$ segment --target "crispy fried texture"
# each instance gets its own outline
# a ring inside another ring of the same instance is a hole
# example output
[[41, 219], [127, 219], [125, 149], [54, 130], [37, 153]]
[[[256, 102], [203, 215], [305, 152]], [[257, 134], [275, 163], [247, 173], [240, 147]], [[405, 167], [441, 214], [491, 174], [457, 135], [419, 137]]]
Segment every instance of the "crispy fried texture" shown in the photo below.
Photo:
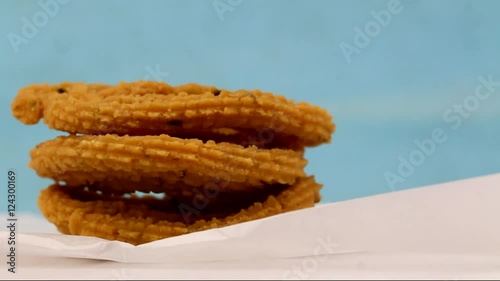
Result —
[[[68, 189], [57, 185], [53, 185], [42, 191], [38, 201], [39, 207], [46, 218], [55, 225], [62, 233], [77, 235], [93, 236], [111, 240], [117, 240], [137, 245], [165, 238], [199, 231], [227, 226], [314, 206], [319, 198], [318, 193], [322, 186], [314, 181], [313, 177], [299, 179], [295, 184], [275, 195], [271, 195], [262, 202], [256, 202], [234, 213], [228, 212], [221, 212], [211, 213], [202, 208], [198, 209], [199, 215], [191, 216], [188, 209], [179, 204], [171, 209], [158, 210], [151, 208], [152, 204], [147, 199], [130, 199], [103, 197], [102, 199], [88, 198], [80, 192], [70, 193]], [[140, 201], [145, 200], [146, 204]]]
[[[253, 90], [230, 91], [192, 83], [174, 86], [161, 82], [139, 81], [120, 83], [116, 85], [77, 83], [46, 84], [32, 85], [21, 89], [12, 103], [12, 114], [24, 124], [35, 124], [43, 118], [50, 128], [68, 132], [71, 136], [62, 136], [42, 143], [32, 150], [30, 166], [39, 176], [53, 179], [57, 182], [41, 192], [38, 203], [40, 210], [62, 233], [100, 237], [105, 239], [122, 241], [137, 245], [169, 237], [236, 224], [313, 206], [322, 199], [319, 192], [322, 187], [312, 176], [306, 177], [304, 152], [305, 148], [330, 142], [335, 127], [332, 116], [325, 109], [302, 102], [296, 102], [279, 95]], [[143, 197], [137, 194], [151, 192], [163, 194], [163, 198]]]
[[[245, 148], [239, 145], [209, 141], [205, 143], [195, 139], [181, 139], [165, 135], [153, 136], [128, 136], [106, 135], [100, 136], [84, 135], [82, 136], [63, 136], [44, 142], [31, 151], [31, 159], [30, 166], [42, 177], [48, 177], [58, 181], [64, 181], [70, 186], [92, 184], [100, 182], [117, 182], [124, 185], [124, 180], [133, 186], [140, 186], [149, 179], [157, 179], [160, 186], [182, 182], [188, 185], [198, 186], [213, 182], [223, 181], [227, 183], [243, 183], [250, 188], [267, 183], [293, 184], [297, 178], [305, 176], [304, 168], [307, 162], [302, 156], [302, 152], [279, 149], [259, 149], [255, 147]], [[139, 190], [147, 192], [153, 190]]]
[[84, 92], [88, 94], [94, 94], [110, 86], [103, 84], [96, 84], [74, 83], [65, 82], [57, 85], [43, 84], [38, 84], [30, 85], [21, 89], [11, 104], [12, 115], [24, 124], [30, 125], [38, 123], [41, 118], [43, 118], [44, 112], [49, 103], [68, 92]]
[[[294, 140], [304, 146], [316, 146], [330, 141], [335, 128], [331, 115], [325, 109], [302, 102], [297, 103], [282, 96], [255, 90], [242, 90], [234, 91], [220, 90], [214, 87], [195, 84], [187, 84], [174, 87], [162, 82], [140, 81], [128, 83], [123, 82], [114, 86], [74, 84], [31, 86], [20, 91], [13, 103], [13, 115], [25, 124], [33, 124], [43, 117], [50, 128], [76, 134], [93, 134], [148, 135], [168, 134], [172, 136], [178, 134], [204, 131], [221, 128], [250, 129], [255, 131], [256, 138], [272, 142], [273, 138]], [[64, 93], [58, 94], [57, 89], [64, 89]]]
[[12, 109], [12, 113], [19, 121], [29, 125], [38, 123], [40, 119], [44, 117], [44, 112], [49, 103], [68, 93], [79, 95], [79, 98], [84, 100], [93, 94], [98, 94], [103, 97], [114, 95], [143, 95], [153, 93], [166, 95], [184, 92], [194, 95], [209, 92], [215, 93], [218, 91], [215, 87], [209, 86], [205, 86], [192, 83], [176, 86], [172, 86], [166, 83], [160, 82], [142, 81], [128, 83], [122, 82], [114, 86], [99, 83], [89, 84], [82, 82], [65, 82], [53, 85], [49, 84], [35, 84], [22, 88], [11, 104]]

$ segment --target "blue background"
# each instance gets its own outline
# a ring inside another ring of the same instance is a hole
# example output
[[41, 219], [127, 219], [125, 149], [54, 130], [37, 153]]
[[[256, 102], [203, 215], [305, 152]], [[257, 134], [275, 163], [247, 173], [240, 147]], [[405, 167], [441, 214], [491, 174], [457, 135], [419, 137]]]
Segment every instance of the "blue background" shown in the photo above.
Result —
[[[113, 83], [143, 79], [149, 74], [148, 69], [158, 69], [169, 74], [166, 81], [172, 84], [195, 82], [231, 89], [254, 88], [280, 93], [292, 98], [323, 106], [333, 113], [338, 128], [332, 143], [308, 150], [308, 172], [316, 175], [318, 181], [325, 184], [323, 191], [324, 202], [338, 201], [499, 172], [500, 166], [500, 87], [485, 101], [455, 131], [443, 118], [444, 112], [474, 93], [479, 76], [493, 75], [493, 80], [500, 81], [500, 22], [498, 1], [401, 1], [402, 13], [392, 15], [390, 22], [348, 61], [339, 46], [343, 42], [354, 46], [355, 27], [363, 28], [374, 19], [370, 12], [385, 9], [389, 1], [251, 1], [245, 0], [219, 16], [212, 1], [70, 1], [59, 8], [27, 43], [19, 45], [17, 54], [8, 37], [11, 32], [22, 36], [23, 16], [33, 23], [33, 15], [43, 10], [37, 1], [12, 0], [0, 2], [0, 96], [2, 136], [0, 171], [5, 174], [10, 167], [16, 169], [19, 175], [18, 196], [19, 210], [38, 212], [35, 201], [39, 191], [52, 181], [38, 178], [34, 171], [28, 168], [29, 152], [36, 144], [64, 133], [49, 130], [45, 125], [24, 126], [10, 115], [10, 103], [20, 88], [33, 83], [76, 81]], [[392, 188], [384, 176], [387, 170], [396, 174], [401, 156], [406, 159], [417, 148], [413, 141], [429, 138], [434, 128], [442, 128], [448, 138], [411, 174]]]

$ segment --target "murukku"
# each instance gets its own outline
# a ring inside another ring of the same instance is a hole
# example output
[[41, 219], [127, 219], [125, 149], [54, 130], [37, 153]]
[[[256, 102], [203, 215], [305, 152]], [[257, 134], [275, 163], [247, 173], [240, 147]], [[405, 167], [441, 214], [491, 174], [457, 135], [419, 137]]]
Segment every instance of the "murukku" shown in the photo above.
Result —
[[305, 102], [296, 102], [283, 96], [257, 90], [239, 90], [233, 91], [192, 83], [174, 86], [161, 82], [140, 81], [136, 82], [122, 82], [116, 85], [65, 82], [57, 85], [41, 84], [22, 88], [12, 103], [12, 114], [24, 124], [36, 124], [42, 119], [50, 128], [71, 133], [39, 144], [30, 152], [31, 160], [29, 165], [41, 177], [54, 179], [55, 183], [40, 192], [38, 205], [44, 216], [64, 234], [92, 236], [126, 242], [136, 245], [188, 233], [227, 226], [314, 206], [321, 200], [320, 190], [323, 186], [315, 182], [314, 176], [308, 176], [304, 169], [308, 162], [304, 157], [305, 148], [330, 142], [335, 129], [332, 116], [324, 109]]
[[[42, 191], [38, 201], [38, 205], [47, 219], [58, 227], [58, 229], [67, 234], [91, 236], [126, 242], [137, 245], [161, 239], [204, 230], [223, 227], [271, 216], [300, 209], [311, 207], [317, 202], [317, 194], [322, 186], [314, 181], [314, 177], [302, 178], [293, 185], [276, 195], [271, 195], [262, 202], [255, 202], [248, 206], [238, 206], [239, 211], [220, 211], [213, 213], [208, 212], [207, 209], [201, 210], [199, 214], [188, 213], [177, 206], [166, 203], [160, 205], [164, 210], [153, 209], [151, 202], [142, 203], [140, 199], [134, 198], [130, 199], [106, 197], [102, 199], [91, 198], [91, 201], [77, 192], [73, 194], [61, 186], [53, 185]], [[192, 220], [187, 220], [185, 216], [192, 216]]]
[[259, 149], [255, 147], [245, 148], [241, 146], [229, 143], [204, 142], [194, 139], [181, 139], [165, 135], [153, 136], [129, 136], [107, 135], [97, 136], [84, 135], [80, 136], [62, 136], [42, 143], [32, 150], [30, 166], [37, 172], [39, 176], [67, 182], [71, 185], [83, 185], [106, 180], [110, 181], [126, 177], [133, 182], [133, 178], [140, 182], [142, 178], [156, 178], [168, 183], [183, 182], [187, 184], [198, 185], [203, 182], [208, 182], [228, 178], [229, 182], [245, 183], [250, 187], [263, 183], [270, 183], [293, 184], [297, 178], [305, 176], [304, 170], [307, 160], [302, 157], [302, 153], [291, 150], [275, 149]]
[[20, 91], [12, 106], [14, 116], [26, 124], [36, 123], [42, 116], [50, 128], [76, 134], [158, 135], [167, 134], [174, 136], [178, 133], [204, 131], [208, 129], [226, 128], [247, 129], [254, 130], [258, 139], [286, 138], [296, 138], [303, 146], [316, 146], [330, 141], [335, 128], [331, 115], [324, 109], [307, 103], [290, 100], [281, 95], [275, 95], [257, 90], [239, 90], [235, 91], [219, 90], [214, 87], [191, 84], [174, 87], [162, 82], [141, 82], [121, 83], [115, 86], [73, 84], [31, 86]]

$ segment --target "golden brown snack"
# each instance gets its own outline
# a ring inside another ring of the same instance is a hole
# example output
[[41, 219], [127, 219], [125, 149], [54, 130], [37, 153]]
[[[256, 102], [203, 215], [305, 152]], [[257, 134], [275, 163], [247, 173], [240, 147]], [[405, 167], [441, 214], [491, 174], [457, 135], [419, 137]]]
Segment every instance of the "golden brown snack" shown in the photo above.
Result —
[[84, 98], [89, 94], [98, 94], [104, 97], [111, 95], [141, 95], [153, 93], [160, 94], [174, 94], [182, 92], [186, 92], [193, 95], [209, 92], [217, 92], [217, 88], [210, 86], [205, 86], [192, 83], [176, 86], [170, 86], [168, 83], [148, 81], [138, 81], [129, 83], [122, 82], [115, 86], [97, 83], [89, 84], [82, 82], [65, 82], [58, 84], [35, 84], [22, 88], [18, 93], [12, 103], [12, 114], [20, 121], [26, 124], [36, 124], [43, 116], [48, 103], [60, 96], [69, 93], [78, 94], [80, 98]]
[[41, 192], [38, 202], [39, 207], [46, 218], [55, 225], [62, 233], [77, 235], [93, 236], [111, 240], [117, 240], [137, 245], [165, 238], [199, 231], [227, 226], [258, 219], [313, 206], [318, 198], [318, 192], [322, 186], [314, 181], [313, 177], [301, 178], [298, 182], [275, 196], [271, 195], [264, 202], [257, 202], [234, 213], [222, 212], [211, 213], [203, 210], [209, 209], [196, 210], [200, 213], [191, 217], [181, 206], [166, 206], [164, 210], [151, 209], [151, 203], [144, 204], [140, 201], [149, 199], [130, 199], [105, 197], [101, 200], [96, 200], [95, 195], [91, 195], [88, 199], [84, 194], [76, 192], [72, 194], [64, 187], [53, 185]]
[[[330, 142], [335, 125], [330, 114], [319, 107], [287, 99], [283, 96], [254, 90], [231, 91], [192, 83], [174, 86], [161, 82], [138, 81], [120, 83], [116, 85], [78, 83], [44, 84], [28, 86], [20, 91], [12, 103], [12, 114], [24, 124], [35, 124], [42, 118], [50, 128], [68, 132], [73, 135], [58, 137], [40, 144], [32, 150], [30, 166], [40, 176], [54, 179], [57, 183], [41, 192], [38, 204], [45, 217], [64, 234], [86, 235], [127, 242], [137, 245], [173, 236], [226, 226], [313, 206], [322, 198], [319, 192], [322, 185], [315, 182], [314, 177], [306, 177], [304, 153], [305, 147]], [[142, 192], [162, 193], [164, 198], [142, 197]]]
[[[221, 90], [214, 87], [190, 84], [173, 87], [163, 82], [152, 82], [141, 81], [128, 83], [123, 82], [115, 86], [99, 86], [76, 84], [64, 84], [64, 86], [31, 86], [20, 91], [12, 105], [14, 117], [27, 124], [36, 123], [42, 116], [50, 128], [72, 133], [89, 134], [149, 135], [166, 134], [172, 135], [204, 131], [221, 128], [244, 129], [253, 129], [256, 140], [272, 142], [274, 138], [287, 139], [296, 139], [302, 146], [314, 146], [329, 142], [335, 129], [331, 116], [325, 109], [302, 102], [297, 103], [282, 96], [255, 90], [250, 91], [244, 90], [233, 91]], [[55, 94], [59, 88], [64, 90], [62, 94]]]
[[132, 185], [140, 186], [143, 181], [150, 179], [159, 179], [164, 184], [173, 184], [182, 182], [188, 185], [201, 186], [211, 182], [223, 181], [227, 183], [245, 183], [249, 188], [260, 186], [264, 183], [293, 184], [297, 178], [305, 176], [304, 168], [307, 163], [301, 151], [297, 151], [278, 149], [259, 149], [255, 147], [245, 148], [239, 145], [227, 143], [203, 142], [196, 139], [181, 139], [165, 135], [153, 136], [126, 136], [108, 135], [100, 136], [84, 135], [82, 136], [62, 136], [42, 143], [32, 150], [30, 166], [42, 177], [48, 177], [58, 181], [65, 181], [69, 186], [90, 185], [95, 183], [116, 181], [120, 183], [127, 182]]
[[66, 91], [77, 92], [85, 92], [88, 94], [92, 94], [109, 87], [108, 85], [102, 84], [96, 84], [74, 83], [65, 82], [57, 85], [43, 84], [38, 84], [30, 85], [21, 89], [11, 104], [12, 111], [12, 115], [24, 124], [30, 125], [38, 123], [43, 116], [49, 102], [51, 102], [59, 96], [68, 92]]
[[18, 93], [12, 103], [12, 114], [20, 121], [26, 124], [36, 124], [43, 116], [49, 102], [64, 94], [69, 93], [79, 94], [80, 98], [84, 98], [89, 94], [98, 94], [104, 97], [111, 95], [141, 95], [153, 93], [160, 94], [176, 94], [182, 92], [186, 92], [193, 95], [209, 92], [215, 93], [219, 90], [211, 86], [205, 86], [192, 83], [176, 86], [170, 86], [168, 83], [148, 81], [138, 81], [129, 83], [122, 82], [115, 86], [97, 83], [93, 84], [89, 84], [82, 82], [65, 82], [58, 84], [35, 84], [22, 88]]

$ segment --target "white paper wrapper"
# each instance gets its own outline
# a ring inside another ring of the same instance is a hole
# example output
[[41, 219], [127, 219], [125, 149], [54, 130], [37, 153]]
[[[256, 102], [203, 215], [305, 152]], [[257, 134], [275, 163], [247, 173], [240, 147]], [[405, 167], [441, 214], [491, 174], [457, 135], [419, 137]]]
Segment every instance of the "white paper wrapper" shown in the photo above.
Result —
[[[316, 207], [284, 214], [242, 224], [175, 237], [137, 246], [115, 241], [109, 241], [92, 237], [72, 236], [55, 233], [18, 233], [19, 252], [34, 255], [109, 260], [121, 262], [147, 263], [170, 262], [206, 262], [251, 259], [267, 259], [362, 253], [430, 253], [442, 255], [454, 255], [500, 257], [500, 174], [479, 178], [391, 193], [343, 202], [320, 205]], [[6, 232], [2, 231], [0, 244], [5, 245]]]

